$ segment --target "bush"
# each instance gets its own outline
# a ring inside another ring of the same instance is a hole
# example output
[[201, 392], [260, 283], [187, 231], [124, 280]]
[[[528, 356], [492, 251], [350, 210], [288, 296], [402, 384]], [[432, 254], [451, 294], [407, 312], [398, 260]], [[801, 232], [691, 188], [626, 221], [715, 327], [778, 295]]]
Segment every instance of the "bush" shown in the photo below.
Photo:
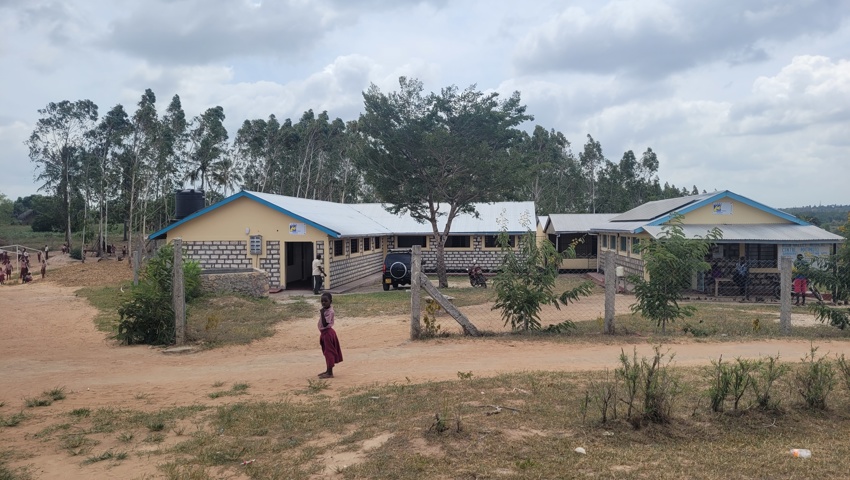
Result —
[[802, 396], [807, 406], [812, 409], [825, 410], [827, 398], [835, 385], [835, 372], [831, 361], [824, 357], [816, 358], [817, 347], [812, 347], [811, 352], [804, 357], [803, 363], [795, 375], [795, 379], [799, 394]]
[[77, 260], [82, 260], [82, 248], [80, 247], [72, 247], [69, 253], [70, 257]]
[[[146, 266], [138, 285], [133, 288], [130, 299], [119, 307], [120, 321], [118, 327], [117, 338], [127, 344], [150, 344], [161, 345], [173, 343], [175, 338], [174, 314], [172, 296], [173, 246], [167, 245], [159, 250]], [[200, 268], [197, 262], [183, 261], [185, 299], [187, 303], [200, 295]]]

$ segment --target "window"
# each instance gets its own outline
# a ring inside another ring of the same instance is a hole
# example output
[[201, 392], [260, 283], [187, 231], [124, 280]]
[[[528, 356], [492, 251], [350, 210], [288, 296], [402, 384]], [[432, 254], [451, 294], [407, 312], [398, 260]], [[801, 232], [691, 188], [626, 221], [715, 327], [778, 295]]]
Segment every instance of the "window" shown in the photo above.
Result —
[[359, 252], [359, 239], [355, 238], [350, 240], [350, 253], [354, 254]]
[[614, 235], [610, 235], [609, 238], [609, 245], [611, 250], [616, 250], [616, 236]]
[[371, 249], [371, 238], [369, 237], [365, 237], [363, 240], [363, 248], [364, 252], [366, 251], [370, 251]]
[[624, 252], [628, 251], [628, 237], [623, 236], [621, 237], [620, 238], [620, 246], [619, 250]]
[[778, 249], [776, 244], [746, 244], [745, 247], [746, 256], [751, 266], [755, 268], [777, 268], [777, 263]]
[[[498, 235], [484, 235], [484, 244], [485, 248], [499, 248], [500, 246], [498, 242]], [[508, 239], [509, 246], [514, 248], [515, 244], [515, 236], [509, 234]]]
[[374, 237], [374, 249], [377, 250], [381, 248], [381, 237]]
[[640, 253], [640, 239], [637, 237], [632, 237], [631, 248], [632, 253], [636, 254]]
[[344, 245], [342, 240], [335, 240], [334, 243], [334, 256], [340, 256], [344, 255]]
[[397, 236], [396, 247], [399, 248], [410, 248], [414, 245], [419, 245], [426, 249], [427, 245], [426, 236]]
[[449, 235], [446, 242], [445, 247], [448, 248], [470, 248], [470, 236], [454, 235]]
[[608, 247], [608, 237], [607, 235], [603, 235], [601, 236], [602, 240], [602, 247], [607, 249]]

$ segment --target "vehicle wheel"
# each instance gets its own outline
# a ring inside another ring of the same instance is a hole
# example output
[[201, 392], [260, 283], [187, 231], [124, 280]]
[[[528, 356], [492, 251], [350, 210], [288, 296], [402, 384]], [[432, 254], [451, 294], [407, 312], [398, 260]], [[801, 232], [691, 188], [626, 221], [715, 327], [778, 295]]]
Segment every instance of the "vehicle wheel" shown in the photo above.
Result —
[[389, 284], [383, 283], [383, 289], [384, 291], [388, 291], [389, 289]]

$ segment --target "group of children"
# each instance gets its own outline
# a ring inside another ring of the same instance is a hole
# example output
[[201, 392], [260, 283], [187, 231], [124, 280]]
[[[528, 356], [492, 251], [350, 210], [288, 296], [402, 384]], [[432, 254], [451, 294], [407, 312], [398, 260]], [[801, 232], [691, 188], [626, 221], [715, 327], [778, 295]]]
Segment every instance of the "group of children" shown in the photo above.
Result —
[[[31, 271], [31, 265], [30, 252], [24, 247], [18, 254], [17, 262], [19, 269], [19, 279], [21, 284], [32, 282], [33, 278]], [[12, 281], [14, 268], [9, 253], [5, 250], [0, 252], [0, 285], [5, 284]], [[40, 265], [40, 273], [42, 278], [45, 278], [47, 261], [49, 257], [49, 249], [46, 244], [43, 251], [37, 249], [37, 260]]]

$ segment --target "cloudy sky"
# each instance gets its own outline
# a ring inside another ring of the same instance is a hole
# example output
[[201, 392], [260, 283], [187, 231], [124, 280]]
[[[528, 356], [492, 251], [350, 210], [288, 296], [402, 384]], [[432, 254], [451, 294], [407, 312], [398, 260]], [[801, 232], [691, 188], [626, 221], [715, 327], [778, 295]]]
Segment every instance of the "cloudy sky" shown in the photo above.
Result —
[[308, 108], [347, 120], [357, 118], [362, 108], [362, 92], [373, 82], [385, 92], [397, 90], [399, 75], [421, 79], [429, 92], [451, 85], [509, 94], [519, 90], [536, 124], [565, 133], [577, 154], [590, 134], [601, 143], [605, 156], [616, 163], [627, 149], [639, 156], [649, 146], [659, 155], [661, 180], [709, 191], [727, 189], [774, 207], [850, 203], [850, 4], [845, 0], [591, 0], [585, 1], [445, 0], [0, 0], [0, 192], [13, 199], [38, 192], [33, 165], [23, 144], [47, 103], [90, 98], [103, 114], [119, 102], [132, 112], [145, 88], [152, 88], [162, 110], [177, 93], [189, 118], [216, 104], [224, 107], [231, 138], [244, 119], [299, 117]]

